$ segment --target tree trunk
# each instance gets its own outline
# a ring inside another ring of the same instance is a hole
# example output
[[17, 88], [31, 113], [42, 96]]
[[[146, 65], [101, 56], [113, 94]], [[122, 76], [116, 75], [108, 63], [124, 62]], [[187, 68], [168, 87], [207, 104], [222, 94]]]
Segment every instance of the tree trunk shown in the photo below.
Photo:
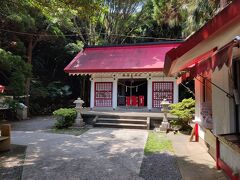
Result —
[[[34, 37], [30, 36], [28, 44], [27, 53], [27, 63], [30, 64], [32, 63], [32, 59], [33, 43], [33, 38]], [[29, 98], [30, 94], [29, 96], [30, 92], [30, 84], [31, 78], [27, 78], [26, 82], [25, 91], [25, 96], [26, 94], [25, 100], [25, 104], [28, 108], [28, 116], [29, 114], [29, 100], [30, 96]]]

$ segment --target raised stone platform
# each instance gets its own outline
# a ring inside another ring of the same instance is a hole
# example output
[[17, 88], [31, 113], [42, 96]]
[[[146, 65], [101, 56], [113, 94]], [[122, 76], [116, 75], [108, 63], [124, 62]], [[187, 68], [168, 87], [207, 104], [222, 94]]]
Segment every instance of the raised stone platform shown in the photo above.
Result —
[[[162, 120], [164, 116], [164, 115], [162, 112], [158, 111], [159, 112], [153, 111], [150, 112], [143, 108], [139, 108], [131, 109], [128, 108], [124, 109], [123, 108], [115, 110], [109, 109], [96, 109], [92, 110], [89, 108], [83, 108], [81, 114], [86, 115], [96, 115], [94, 116], [100, 115], [113, 116], [111, 115], [118, 116], [122, 116], [147, 117], [160, 119]], [[177, 117], [173, 115], [169, 114], [168, 113], [168, 118], [171, 119], [176, 119]]]
[[[147, 112], [143, 111], [139, 112], [139, 109], [132, 109], [130, 112], [129, 109], [124, 110], [122, 108], [117, 110], [105, 109], [91, 110], [88, 108], [84, 108], [82, 111], [83, 118], [85, 116], [92, 116], [93, 119], [94, 117], [94, 123], [96, 126], [107, 127], [127, 128], [142, 129], [152, 129], [155, 127], [159, 127], [163, 119], [164, 115], [163, 113], [159, 112]], [[169, 120], [177, 118], [178, 117], [169, 114], [168, 117]]]

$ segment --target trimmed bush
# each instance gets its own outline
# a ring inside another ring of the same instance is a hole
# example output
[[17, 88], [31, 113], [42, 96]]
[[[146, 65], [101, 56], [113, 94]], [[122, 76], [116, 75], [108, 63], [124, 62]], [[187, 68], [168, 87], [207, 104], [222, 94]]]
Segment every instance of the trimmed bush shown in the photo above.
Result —
[[75, 120], [77, 116], [77, 113], [75, 109], [71, 108], [61, 108], [53, 112], [53, 115], [56, 116], [57, 116], [57, 123], [56, 121], [55, 126], [58, 130], [59, 129], [67, 128], [73, 125]]
[[183, 99], [182, 102], [181, 102], [174, 104], [170, 105], [171, 108], [170, 113], [179, 117], [177, 118], [179, 119], [170, 121], [170, 122], [173, 127], [175, 126], [179, 126], [181, 131], [187, 131], [191, 132], [192, 127], [189, 124], [189, 122], [193, 119], [195, 111], [195, 100], [191, 98], [187, 99]]

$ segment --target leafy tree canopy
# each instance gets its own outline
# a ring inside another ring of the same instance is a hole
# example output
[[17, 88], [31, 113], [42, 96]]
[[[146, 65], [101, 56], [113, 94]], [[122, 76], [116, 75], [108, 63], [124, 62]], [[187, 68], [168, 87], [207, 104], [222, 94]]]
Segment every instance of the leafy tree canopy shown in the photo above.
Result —
[[[8, 85], [9, 93], [16, 95], [30, 94], [30, 106], [36, 110], [46, 109], [45, 113], [55, 108], [54, 104], [60, 105], [68, 99], [73, 98], [80, 95], [88, 106], [89, 100], [89, 77], [68, 77], [62, 70], [82, 48], [86, 45], [120, 44], [158, 41], [177, 39], [182, 39], [198, 29], [218, 12], [220, 2], [216, 0], [128, 0], [50, 0], [1, 0], [0, 13], [0, 73], [1, 83]], [[65, 92], [66, 100], [60, 95], [64, 92], [65, 85], [70, 85], [69, 92], [72, 91], [72, 96]], [[50, 90], [54, 97], [49, 98]], [[54, 82], [62, 82], [60, 86]], [[26, 103], [29, 102], [26, 98]]]
[[2, 81], [6, 83], [8, 92], [11, 92], [12, 95], [22, 95], [24, 94], [25, 84], [26, 78], [31, 76], [31, 66], [23, 61], [21, 57], [19, 56], [13, 55], [13, 54], [2, 49], [0, 49], [0, 77]]

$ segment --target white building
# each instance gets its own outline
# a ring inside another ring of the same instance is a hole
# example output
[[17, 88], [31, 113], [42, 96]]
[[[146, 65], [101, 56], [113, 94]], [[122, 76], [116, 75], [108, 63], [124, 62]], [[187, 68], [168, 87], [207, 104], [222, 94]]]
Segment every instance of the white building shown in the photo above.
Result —
[[239, 104], [240, 84], [240, 52], [239, 48], [240, 32], [240, 0], [235, 0], [218, 14], [198, 31], [193, 34], [183, 43], [175, 49], [171, 50], [166, 54], [165, 69], [165, 74], [179, 76], [184, 79], [190, 78], [195, 80], [195, 94], [196, 104], [195, 121], [199, 123], [200, 127], [199, 135], [205, 142], [209, 149], [210, 153], [216, 161], [216, 167], [221, 168], [228, 174], [231, 179], [238, 179], [240, 172], [240, 108]]

